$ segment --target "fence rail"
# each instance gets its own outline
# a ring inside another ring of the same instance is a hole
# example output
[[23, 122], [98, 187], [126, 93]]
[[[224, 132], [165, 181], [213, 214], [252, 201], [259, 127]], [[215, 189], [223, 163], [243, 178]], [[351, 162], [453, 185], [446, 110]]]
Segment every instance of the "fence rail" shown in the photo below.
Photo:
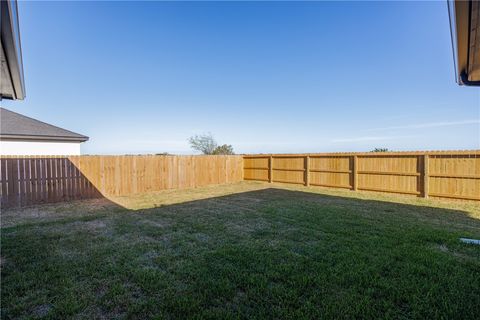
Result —
[[178, 189], [234, 182], [243, 180], [242, 156], [109, 156], [31, 157], [9, 157], [1, 156], [0, 161], [0, 194], [2, 207], [18, 206], [110, 196], [119, 196], [139, 193], [152, 192], [169, 189]]
[[308, 186], [318, 186], [384, 192], [432, 197], [473, 200], [480, 201], [480, 150], [468, 151], [407, 152], [355, 153], [288, 154], [276, 154], [244, 155], [244, 180], [250, 180], [302, 184]]
[[82, 199], [125, 195], [159, 191], [169, 189], [180, 189], [250, 180], [302, 184], [308, 186], [317, 186], [407, 194], [425, 197], [434, 197], [480, 201], [480, 150], [470, 151], [355, 153], [289, 154], [272, 154], [233, 156], [88, 156], [53, 157], [38, 156], [26, 157], [0, 157], [0, 203], [2, 207], [19, 206]]

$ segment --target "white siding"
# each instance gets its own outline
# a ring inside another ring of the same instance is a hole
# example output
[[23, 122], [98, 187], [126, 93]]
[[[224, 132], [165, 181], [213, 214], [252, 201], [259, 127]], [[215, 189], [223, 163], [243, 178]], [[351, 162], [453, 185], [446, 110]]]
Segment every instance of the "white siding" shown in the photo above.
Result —
[[0, 155], [80, 155], [80, 142], [49, 142], [21, 141], [0, 141]]

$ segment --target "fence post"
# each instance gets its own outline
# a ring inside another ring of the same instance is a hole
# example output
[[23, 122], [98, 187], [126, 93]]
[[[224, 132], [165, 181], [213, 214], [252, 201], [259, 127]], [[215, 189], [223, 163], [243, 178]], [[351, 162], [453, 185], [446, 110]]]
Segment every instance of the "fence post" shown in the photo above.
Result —
[[358, 159], [357, 155], [353, 155], [352, 160], [352, 185], [353, 191], [357, 191], [358, 189]]
[[310, 184], [310, 158], [307, 154], [305, 157], [304, 169], [305, 167], [305, 177], [304, 175], [305, 182], [305, 186], [309, 186]]
[[427, 154], [426, 153], [423, 157], [423, 173], [422, 177], [423, 181], [423, 196], [424, 198], [428, 198], [429, 192], [429, 155]]
[[268, 164], [269, 172], [268, 176], [269, 180], [269, 183], [272, 183], [273, 181], [273, 157], [274, 156], [270, 155], [269, 160], [269, 166]]

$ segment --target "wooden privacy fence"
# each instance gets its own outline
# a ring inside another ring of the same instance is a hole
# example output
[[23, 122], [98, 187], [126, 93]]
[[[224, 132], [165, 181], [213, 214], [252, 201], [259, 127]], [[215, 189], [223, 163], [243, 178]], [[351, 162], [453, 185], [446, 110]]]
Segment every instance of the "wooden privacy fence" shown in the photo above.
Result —
[[274, 182], [278, 182], [328, 187], [343, 188], [353, 190], [364, 190], [416, 195], [426, 197], [435, 197], [474, 200], [480, 200], [480, 150], [470, 151], [412, 152], [358, 153], [295, 154], [244, 155], [244, 179]]
[[243, 180], [242, 156], [148, 156], [85, 156], [51, 157], [40, 156], [24, 157], [0, 157], [1, 206], [5, 207], [74, 200], [79, 199], [96, 198], [104, 196], [117, 196], [157, 191], [169, 189], [181, 189], [202, 186], [235, 182]]
[[471, 151], [418, 152], [295, 154], [228, 156], [117, 156], [23, 157], [0, 157], [0, 194], [2, 207], [17, 206], [92, 198], [125, 195], [158, 191], [169, 189], [180, 189], [250, 180], [303, 184], [309, 186], [318, 186], [408, 194], [426, 197], [436, 197], [475, 200], [480, 200], [480, 150]]

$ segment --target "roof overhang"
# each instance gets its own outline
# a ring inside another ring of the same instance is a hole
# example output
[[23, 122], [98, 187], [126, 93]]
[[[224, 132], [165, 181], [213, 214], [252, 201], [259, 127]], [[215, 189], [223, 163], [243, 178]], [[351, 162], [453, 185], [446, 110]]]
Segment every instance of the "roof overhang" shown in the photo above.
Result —
[[9, 99], [18, 99], [23, 100], [25, 97], [25, 90], [23, 66], [19, 26], [17, 1], [13, 0], [0, 0], [0, 24], [1, 28], [0, 37], [0, 61], [1, 65], [0, 86], [0, 98]]
[[450, 27], [451, 33], [455, 67], [455, 75], [457, 83], [461, 85], [474, 86], [480, 86], [480, 2], [477, 0], [447, 0], [450, 22]]
[[74, 137], [52, 136], [30, 135], [18, 135], [2, 134], [0, 137], [0, 141], [31, 141], [54, 142], [79, 142], [77, 143], [85, 142], [89, 140], [89, 138], [85, 136], [81, 137]]

